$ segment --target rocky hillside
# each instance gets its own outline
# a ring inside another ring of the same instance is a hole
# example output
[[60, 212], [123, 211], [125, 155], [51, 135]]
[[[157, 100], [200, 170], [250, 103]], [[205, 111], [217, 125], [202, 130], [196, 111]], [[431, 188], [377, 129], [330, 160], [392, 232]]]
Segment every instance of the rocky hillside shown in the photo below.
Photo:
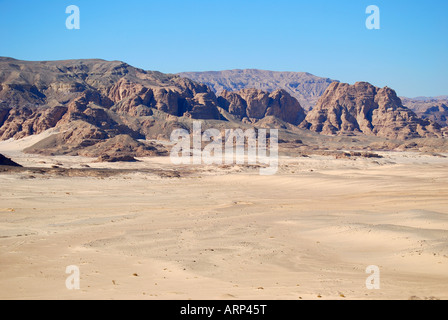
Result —
[[228, 91], [233, 92], [245, 89], [256, 89], [268, 92], [272, 92], [281, 89], [285, 91], [298, 100], [303, 108], [307, 110], [311, 109], [317, 102], [319, 98], [334, 80], [326, 78], [322, 78], [303, 72], [279, 72], [251, 69], [244, 70], [235, 70], [204, 72], [189, 72], [179, 73], [179, 75], [207, 85], [216, 93], [219, 95], [224, 91]]
[[420, 118], [411, 110], [403, 106], [395, 91], [387, 87], [383, 88], [378, 88], [366, 82], [359, 82], [353, 85], [341, 83], [332, 83], [320, 99], [315, 108], [309, 112], [301, 127], [317, 132], [328, 134], [353, 133], [360, 133], [388, 138], [405, 140], [406, 139], [424, 137], [442, 137], [440, 126], [429, 121]]
[[416, 98], [412, 99], [408, 98], [401, 98], [404, 105], [414, 111], [421, 118], [430, 120], [437, 123], [443, 127], [448, 127], [448, 96], [441, 96], [443, 97], [429, 98]]
[[[217, 98], [213, 91], [207, 86], [179, 76], [138, 69], [119, 61], [110, 62], [101, 60], [80, 60], [41, 62], [20, 61], [9, 58], [0, 58], [0, 140], [17, 139], [41, 133], [51, 128], [56, 128], [59, 132], [27, 150], [32, 153], [59, 154], [94, 156], [108, 155], [117, 158], [123, 155], [144, 156], [156, 155], [167, 151], [158, 146], [141, 142], [142, 139], [168, 138], [174, 129], [180, 127], [188, 127], [186, 119], [225, 120], [221, 113], [222, 109], [240, 119], [246, 118], [246, 122], [253, 123], [271, 115], [291, 124], [298, 124], [304, 117], [304, 112], [299, 103], [286, 92], [281, 90], [272, 93], [247, 91], [237, 94], [238, 98], [230, 95]], [[240, 103], [234, 99], [240, 99]]]
[[[59, 128], [60, 133], [47, 139], [41, 143], [40, 152], [52, 154], [78, 154], [98, 156], [103, 152], [116, 153], [132, 153], [138, 156], [158, 154], [157, 148], [136, 141], [158, 134], [171, 132], [177, 121], [168, 121], [181, 116], [197, 119], [221, 119], [216, 97], [207, 86], [176, 76], [138, 69], [117, 61], [110, 62], [99, 60], [80, 60], [45, 62], [34, 62], [20, 61], [8, 58], [0, 58], [0, 140], [17, 139], [40, 133], [50, 128]], [[158, 122], [153, 116], [155, 112], [159, 114]], [[109, 146], [103, 146], [104, 142], [110, 140]], [[39, 151], [32, 148], [33, 153]]]

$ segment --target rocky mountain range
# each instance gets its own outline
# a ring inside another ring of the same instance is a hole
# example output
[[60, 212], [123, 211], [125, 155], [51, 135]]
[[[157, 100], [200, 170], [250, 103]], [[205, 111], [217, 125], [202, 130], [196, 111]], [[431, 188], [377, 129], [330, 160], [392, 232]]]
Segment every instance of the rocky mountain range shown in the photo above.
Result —
[[[301, 132], [305, 131], [336, 135], [362, 134], [393, 139], [404, 139], [427, 137], [442, 137], [440, 125], [428, 119], [421, 119], [412, 111], [405, 107], [391, 88], [377, 88], [367, 83], [347, 84], [316, 79], [306, 85], [317, 95], [324, 90], [314, 109], [306, 114], [299, 101], [286, 90], [278, 89], [272, 91], [253, 88], [234, 91], [223, 90], [218, 97], [209, 86], [184, 77], [139, 69], [118, 61], [90, 60], [79, 60], [40, 62], [21, 61], [10, 58], [0, 58], [0, 140], [19, 139], [54, 129], [54, 133], [28, 148], [26, 152], [50, 155], [76, 155], [96, 157], [104, 161], [167, 154], [168, 150], [156, 140], [168, 140], [172, 131], [176, 128], [190, 129], [195, 119], [205, 120], [203, 128], [272, 127]], [[305, 84], [296, 87], [304, 88]]]
[[233, 92], [245, 89], [257, 89], [271, 93], [277, 90], [281, 89], [288, 93], [299, 101], [302, 107], [306, 110], [311, 109], [317, 102], [319, 98], [325, 91], [330, 84], [336, 81], [326, 78], [321, 78], [305, 72], [280, 72], [252, 69], [247, 69], [243, 70], [234, 70], [201, 72], [187, 72], [179, 73], [180, 77], [185, 77], [204, 84], [210, 87], [216, 94], [221, 95], [223, 91], [228, 91]]
[[[233, 70], [201, 72], [189, 72], [179, 73], [180, 77], [185, 77], [205, 84], [211, 88], [217, 95], [222, 95], [224, 91], [235, 92], [246, 89], [257, 89], [268, 92], [272, 92], [278, 90], [284, 90], [299, 101], [302, 107], [307, 111], [311, 110], [317, 103], [320, 98], [331, 83], [340, 81], [315, 76], [308, 73], [300, 72], [280, 72], [252, 69], [247, 69], [243, 70]], [[404, 106], [415, 112], [419, 117], [436, 122], [443, 127], [448, 127], [448, 96], [440, 96], [438, 97], [422, 97], [412, 98], [400, 97]]]
[[249, 90], [241, 94], [241, 104], [237, 106], [232, 93], [229, 97], [217, 97], [209, 87], [186, 78], [138, 69], [120, 61], [80, 60], [41, 62], [21, 61], [9, 58], [0, 58], [0, 140], [17, 139], [41, 133], [51, 128], [57, 128], [59, 133], [51, 136], [26, 151], [34, 153], [79, 155], [90, 156], [130, 154], [137, 156], [154, 155], [167, 150], [160, 151], [160, 146], [150, 145], [139, 140], [168, 138], [173, 130], [179, 127], [188, 129], [188, 119], [226, 120], [222, 113], [242, 119], [249, 123], [271, 116], [296, 125], [304, 118], [304, 112], [299, 103], [286, 92], [279, 90], [271, 94], [256, 90]]

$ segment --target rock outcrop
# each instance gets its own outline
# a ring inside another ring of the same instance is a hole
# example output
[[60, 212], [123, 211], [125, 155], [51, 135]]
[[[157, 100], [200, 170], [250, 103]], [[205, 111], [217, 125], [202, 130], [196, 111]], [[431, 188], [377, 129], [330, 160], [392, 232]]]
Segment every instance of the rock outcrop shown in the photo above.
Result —
[[448, 105], [442, 103], [428, 108], [423, 113], [419, 115], [421, 118], [430, 120], [437, 123], [441, 126], [443, 127], [447, 127], [448, 125]]
[[315, 108], [309, 112], [301, 127], [325, 134], [337, 134], [358, 133], [396, 139], [404, 139], [424, 137], [441, 137], [440, 126], [427, 120], [420, 119], [414, 112], [403, 106], [401, 101], [393, 90], [387, 87], [383, 88], [378, 88], [366, 82], [359, 82], [353, 85], [341, 83], [332, 83], [320, 99]]
[[218, 100], [221, 107], [240, 120], [246, 118], [253, 122], [272, 116], [289, 123], [296, 125], [300, 124], [305, 118], [305, 113], [299, 102], [284, 90], [277, 90], [271, 93], [255, 89], [244, 89], [236, 92], [223, 91], [221, 96]]
[[404, 97], [400, 99], [402, 99], [403, 105], [414, 111], [421, 118], [430, 120], [437, 123], [443, 127], [448, 127], [448, 96], [441, 96], [439, 97], [434, 97], [430, 98], [426, 97], [414, 98], [413, 99]]

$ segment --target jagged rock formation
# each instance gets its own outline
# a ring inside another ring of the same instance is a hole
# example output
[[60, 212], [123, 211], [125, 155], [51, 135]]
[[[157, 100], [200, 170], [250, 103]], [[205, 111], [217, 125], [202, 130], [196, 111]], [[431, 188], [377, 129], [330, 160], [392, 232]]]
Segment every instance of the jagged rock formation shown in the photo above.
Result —
[[221, 107], [241, 120], [245, 119], [255, 122], [269, 116], [273, 116], [283, 121], [297, 125], [301, 123], [305, 118], [305, 113], [299, 102], [288, 94], [285, 90], [277, 90], [269, 94], [270, 93], [255, 89], [244, 89], [237, 92], [222, 91], [222, 95], [218, 98]]
[[412, 99], [406, 98], [401, 98], [404, 105], [414, 111], [421, 118], [430, 120], [437, 123], [444, 128], [448, 126], [448, 96], [440, 96], [442, 97], [428, 98], [416, 98]]
[[187, 115], [199, 119], [219, 119], [215, 98], [208, 87], [190, 80], [135, 68], [121, 62], [108, 62], [100, 60], [81, 60], [46, 62], [32, 62], [20, 61], [8, 58], [0, 58], [0, 139], [17, 138], [41, 132], [56, 125], [61, 120], [66, 123], [75, 119], [80, 119], [98, 126], [107, 122], [110, 129], [117, 125], [117, 120], [112, 121], [107, 111], [111, 111], [116, 114], [124, 114], [132, 116], [150, 116], [154, 108], [170, 115], [179, 116]]
[[423, 137], [442, 137], [439, 126], [427, 120], [420, 119], [414, 112], [403, 106], [401, 101], [393, 90], [387, 87], [383, 88], [378, 88], [366, 82], [359, 82], [353, 85], [341, 83], [332, 83], [320, 99], [315, 108], [309, 112], [301, 127], [326, 134], [351, 133], [355, 132], [395, 139], [405, 139]]
[[422, 113], [418, 114], [421, 118], [430, 120], [437, 123], [441, 126], [443, 127], [447, 127], [448, 125], [448, 105], [446, 104], [441, 103], [441, 104], [436, 105], [427, 109]]
[[[82, 150], [108, 139], [112, 139], [120, 135], [127, 135], [132, 139], [121, 142], [133, 145], [130, 151], [133, 156], [142, 156], [156, 153], [152, 146], [145, 148], [134, 139], [157, 138], [153, 134], [157, 131], [171, 132], [176, 123], [170, 117], [186, 116], [195, 119], [221, 119], [216, 96], [207, 86], [176, 76], [138, 69], [117, 61], [109, 62], [101, 60], [81, 60], [42, 62], [21, 61], [9, 58], [0, 58], [0, 140], [17, 139], [40, 133], [51, 128], [59, 128], [60, 133], [47, 139], [41, 145], [49, 148], [39, 150], [51, 154], [78, 154]], [[98, 157], [101, 149], [97, 145], [91, 153]], [[30, 148], [29, 152], [38, 152], [37, 148]], [[159, 116], [152, 117], [155, 111]]]
[[[60, 132], [26, 150], [33, 153], [100, 156], [104, 155], [117, 158], [127, 155], [142, 156], [164, 154], [166, 150], [154, 150], [158, 146], [146, 145], [136, 140], [143, 139], [156, 139], [161, 136], [167, 138], [174, 129], [183, 126], [178, 117], [211, 120], [225, 120], [220, 112], [220, 106], [238, 119], [247, 118], [248, 122], [254, 123], [266, 117], [276, 117], [281, 120], [293, 124], [298, 124], [306, 117], [299, 103], [284, 90], [278, 90], [272, 93], [263, 92], [259, 90], [244, 90], [238, 93], [217, 98], [210, 88], [205, 85], [177, 76], [142, 70], [117, 61], [108, 62], [101, 60], [80, 60], [41, 62], [20, 61], [9, 58], [0, 58], [0, 140], [23, 138], [27, 136], [41, 133], [51, 128], [57, 128]], [[103, 142], [120, 138], [120, 143], [110, 143], [113, 148], [103, 148]]]
[[334, 80], [326, 78], [322, 78], [303, 72], [280, 72], [250, 69], [244, 70], [232, 70], [204, 72], [187, 72], [179, 73], [180, 76], [199, 82], [203, 83], [210, 87], [216, 94], [222, 95], [224, 91], [228, 91], [233, 92], [245, 89], [256, 89], [267, 92], [273, 92], [277, 90], [282, 89], [298, 100], [302, 107], [306, 110], [311, 109], [317, 102], [319, 98]]

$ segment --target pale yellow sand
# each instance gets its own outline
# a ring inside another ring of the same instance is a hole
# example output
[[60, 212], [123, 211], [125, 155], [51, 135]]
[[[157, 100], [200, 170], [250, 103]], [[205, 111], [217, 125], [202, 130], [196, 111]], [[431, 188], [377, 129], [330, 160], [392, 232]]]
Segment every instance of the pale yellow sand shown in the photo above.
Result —
[[[228, 169], [198, 168], [196, 173], [179, 179], [165, 179], [137, 172], [105, 179], [36, 176], [33, 180], [26, 174], [0, 174], [0, 299], [250, 299], [408, 299], [412, 297], [448, 299], [448, 161], [444, 158], [405, 153], [384, 153], [385, 159], [335, 160], [331, 157], [281, 158], [281, 171], [274, 177], [261, 177], [256, 170], [237, 167]], [[70, 265], [78, 265], [81, 273], [81, 290], [67, 291], [65, 268]], [[380, 266], [381, 290], [367, 290], [365, 268], [370, 265]], [[145, 159], [141, 163], [129, 165], [136, 169], [146, 167], [173, 168], [167, 159]], [[42, 166], [59, 162], [67, 167], [79, 165], [79, 159], [60, 157], [46, 160]], [[27, 156], [25, 160], [39, 166], [40, 158]], [[88, 162], [92, 166], [104, 166]]]

